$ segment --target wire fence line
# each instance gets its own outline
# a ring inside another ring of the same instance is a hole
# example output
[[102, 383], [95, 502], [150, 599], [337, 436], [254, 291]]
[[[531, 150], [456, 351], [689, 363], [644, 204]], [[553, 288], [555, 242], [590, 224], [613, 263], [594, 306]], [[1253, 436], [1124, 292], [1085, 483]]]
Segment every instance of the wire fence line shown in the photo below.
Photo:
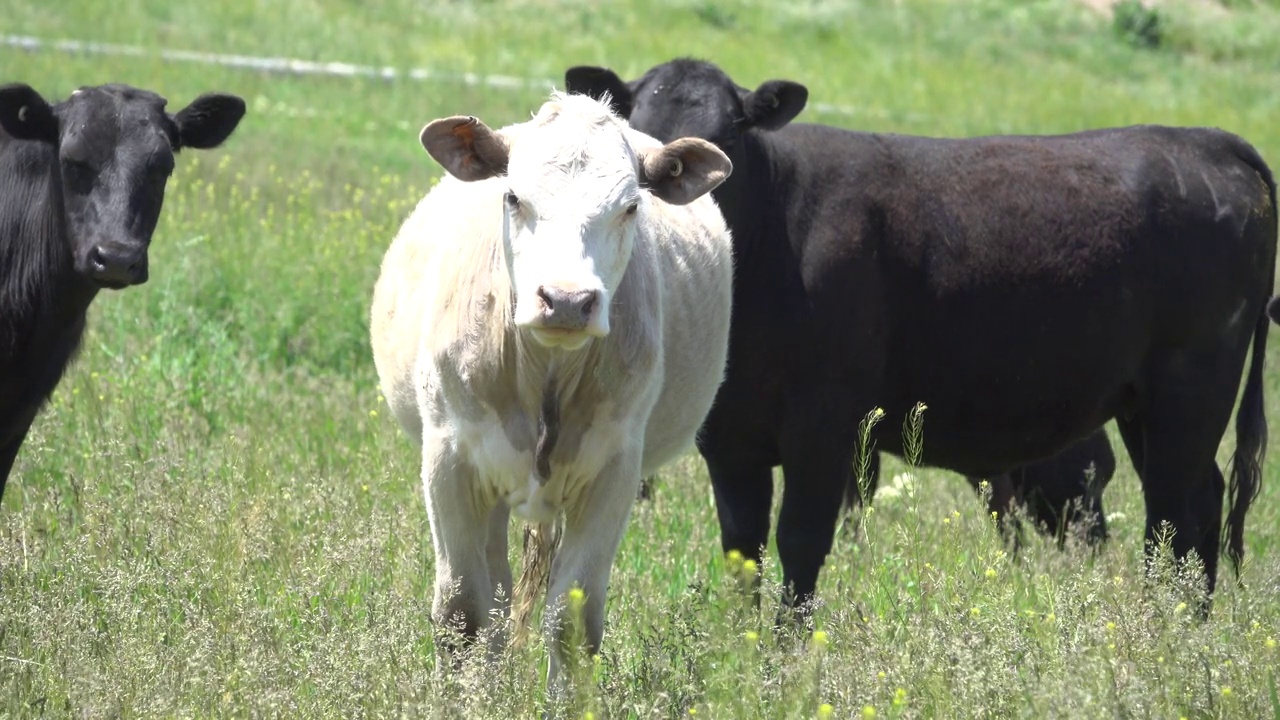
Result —
[[[141, 46], [66, 39], [46, 39], [25, 35], [2, 35], [0, 39], [0, 46], [24, 50], [29, 52], [46, 51], [80, 54], [160, 59], [166, 61], [211, 65], [285, 75], [342, 77], [423, 82], [445, 82], [504, 90], [531, 90], [548, 91], [563, 81], [546, 78], [530, 78], [499, 74], [460, 73], [426, 68], [399, 69], [394, 67], [366, 65], [337, 61], [313, 61], [296, 58], [216, 53], [166, 48], [146, 48]], [[821, 114], [858, 118], [889, 119], [914, 123], [928, 123], [931, 116], [910, 112], [894, 112], [880, 108], [860, 108], [847, 105], [816, 102], [807, 104], [809, 108]]]

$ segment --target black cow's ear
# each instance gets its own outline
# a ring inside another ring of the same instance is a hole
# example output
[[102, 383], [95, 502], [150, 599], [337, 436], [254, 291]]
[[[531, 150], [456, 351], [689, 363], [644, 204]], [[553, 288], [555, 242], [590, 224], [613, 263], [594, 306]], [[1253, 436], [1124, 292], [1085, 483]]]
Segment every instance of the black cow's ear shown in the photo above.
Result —
[[208, 93], [202, 95], [172, 117], [178, 126], [180, 145], [197, 149], [208, 149], [216, 147], [226, 140], [236, 128], [247, 110], [243, 99], [235, 95], [218, 93]]
[[21, 83], [0, 86], [0, 127], [13, 138], [21, 140], [32, 140], [56, 143], [58, 139], [58, 123], [51, 107], [38, 92], [28, 85]]
[[631, 87], [610, 69], [592, 66], [574, 66], [565, 71], [566, 92], [588, 95], [599, 100], [607, 93], [615, 113], [624, 118], [629, 118], [633, 107], [633, 93]]
[[775, 130], [786, 125], [803, 110], [807, 102], [808, 91], [805, 86], [795, 82], [782, 80], [771, 80], [763, 83], [754, 91], [746, 94], [743, 100], [745, 117], [750, 126], [766, 130]]

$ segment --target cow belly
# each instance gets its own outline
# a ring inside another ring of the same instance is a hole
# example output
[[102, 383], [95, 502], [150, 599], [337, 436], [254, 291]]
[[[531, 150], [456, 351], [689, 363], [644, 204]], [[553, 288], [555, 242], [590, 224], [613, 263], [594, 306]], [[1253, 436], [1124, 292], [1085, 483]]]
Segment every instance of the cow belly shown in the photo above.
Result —
[[[915, 401], [904, 398], [894, 403], [899, 413], [919, 400], [927, 404], [924, 419], [924, 463], [970, 475], [987, 476], [1048, 457], [1091, 432], [1124, 409], [1134, 390], [1134, 375], [1117, 366], [1115, 374], [1093, 375], [1073, 383], [1066, 378], [1009, 381], [999, 388], [988, 387], [989, 377], [966, 379], [956, 376], [954, 385], [921, 390]], [[889, 419], [893, 437], [885, 437], [884, 449], [900, 453], [899, 420]]]

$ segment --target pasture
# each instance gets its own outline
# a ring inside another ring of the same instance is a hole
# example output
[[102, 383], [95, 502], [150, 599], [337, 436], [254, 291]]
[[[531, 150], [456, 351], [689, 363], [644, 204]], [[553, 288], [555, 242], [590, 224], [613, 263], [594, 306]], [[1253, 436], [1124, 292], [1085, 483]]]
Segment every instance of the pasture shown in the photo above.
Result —
[[[798, 119], [870, 130], [955, 136], [1002, 132], [1055, 132], [1143, 122], [1215, 125], [1248, 138], [1274, 167], [1280, 167], [1279, 8], [1273, 3], [1164, 2], [1161, 47], [1139, 49], [1115, 34], [1110, 19], [1073, 0], [876, 1], [595, 3], [549, 0], [480, 3], [310, 0], [257, 4], [71, 1], [5, 3], [6, 33], [439, 71], [432, 81], [282, 75], [156, 59], [0, 48], [5, 81], [27, 81], [52, 100], [88, 84], [121, 81], [158, 91], [177, 109], [207, 89], [240, 93], [250, 107], [235, 136], [219, 151], [181, 154], [152, 248], [150, 283], [96, 300], [82, 353], [26, 441], [0, 509], [0, 714], [7, 716], [532, 717], [541, 712], [546, 649], [537, 641], [487, 667], [470, 657], [459, 672], [438, 672], [429, 619], [433, 568], [416, 451], [394, 425], [379, 394], [368, 342], [368, 308], [379, 262], [397, 227], [442, 170], [421, 151], [417, 131], [432, 118], [475, 113], [494, 126], [528, 118], [571, 64], [608, 65], [628, 79], [678, 54], [712, 59], [746, 84], [785, 77], [808, 85], [811, 105]], [[1142, 502], [1137, 479], [1113, 434], [1121, 465], [1105, 496], [1113, 539], [1098, 555], [1036, 539], [1012, 558], [961, 477], [885, 459], [885, 492], [869, 513], [851, 519], [821, 575], [815, 637], [774, 632], [777, 569], [766, 562], [764, 603], [757, 610], [738, 589], [739, 564], [722, 557], [705, 468], [694, 452], [663, 472], [650, 503], [636, 505], [614, 568], [603, 652], [577, 666], [573, 717], [1280, 717], [1280, 446], [1271, 442], [1261, 494], [1249, 517], [1242, 588], [1224, 567], [1210, 620], [1194, 620], [1195, 591], [1183, 581], [1148, 586], [1141, 573]], [[1280, 346], [1273, 329], [1266, 383], [1268, 420], [1280, 428]], [[525, 78], [511, 87], [466, 82], [465, 73]], [[1218, 461], [1229, 460], [1235, 433], [1227, 432]]]

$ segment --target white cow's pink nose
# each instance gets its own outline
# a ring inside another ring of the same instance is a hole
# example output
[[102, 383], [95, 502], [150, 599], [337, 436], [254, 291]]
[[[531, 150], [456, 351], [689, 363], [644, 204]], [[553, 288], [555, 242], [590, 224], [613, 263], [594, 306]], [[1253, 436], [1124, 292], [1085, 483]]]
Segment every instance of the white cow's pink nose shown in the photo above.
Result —
[[541, 285], [536, 292], [539, 302], [538, 324], [542, 327], [577, 331], [585, 329], [597, 307], [600, 294], [597, 290], [566, 290]]

